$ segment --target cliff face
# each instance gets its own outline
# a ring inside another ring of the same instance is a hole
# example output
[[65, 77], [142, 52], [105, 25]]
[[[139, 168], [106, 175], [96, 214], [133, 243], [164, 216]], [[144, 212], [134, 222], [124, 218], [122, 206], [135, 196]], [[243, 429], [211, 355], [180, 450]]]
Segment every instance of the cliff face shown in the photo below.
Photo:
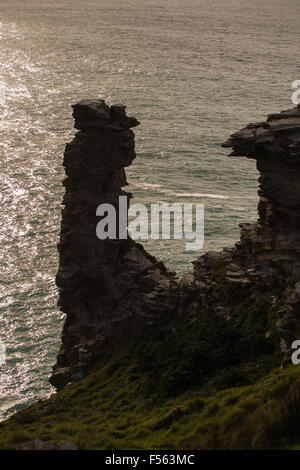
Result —
[[[210, 252], [194, 261], [194, 270], [179, 280], [131, 239], [100, 240], [96, 237], [96, 210], [101, 203], [113, 203], [118, 214], [119, 196], [127, 194], [122, 189], [127, 183], [124, 168], [130, 165], [135, 157], [134, 136], [130, 129], [139, 123], [134, 118], [128, 118], [122, 105], [109, 107], [102, 100], [84, 101], [74, 106], [75, 126], [79, 131], [72, 142], [65, 147], [64, 164], [67, 175], [64, 183], [66, 189], [59, 247], [60, 263], [56, 281], [60, 291], [59, 306], [67, 316], [63, 332], [62, 345], [50, 382], [59, 389], [85, 375], [90, 365], [95, 361], [95, 357], [108, 349], [109, 344], [126, 334], [125, 343], [134, 340], [140, 331], [153, 331], [152, 337], [164, 330], [158, 344], [150, 347], [151, 364], [155, 363], [155, 353], [163, 343], [169, 345], [168, 352], [161, 351], [160, 365], [168, 355], [176, 357], [185, 340], [186, 346], [183, 350], [188, 359], [186, 368], [198, 367], [201, 362], [202, 372], [210, 359], [209, 347], [203, 352], [203, 343], [212, 331], [229, 332], [224, 341], [229, 352], [242, 343], [243, 348], [236, 351], [237, 361], [255, 361], [265, 353], [278, 357], [279, 341], [284, 357], [289, 359], [291, 343], [300, 333], [300, 231], [298, 213], [300, 209], [300, 107], [277, 115], [271, 115], [265, 123], [252, 124], [231, 137], [223, 146], [234, 147], [231, 156], [243, 156], [257, 159], [257, 167], [261, 175], [257, 224], [244, 224], [236, 247], [224, 249], [222, 252]], [[224, 348], [215, 354], [213, 366], [216, 370], [233, 365], [223, 358], [228, 357]], [[142, 338], [142, 347], [149, 352], [149, 341]], [[193, 353], [186, 353], [191, 343], [195, 346]], [[167, 365], [168, 374], [175, 365]]]
[[281, 339], [281, 347], [287, 360], [290, 355], [291, 342], [300, 336], [300, 197], [300, 106], [293, 109], [269, 116], [266, 122], [251, 124], [232, 136], [223, 146], [234, 148], [231, 157], [244, 156], [255, 159], [257, 163], [257, 168], [260, 173], [259, 188], [258, 220], [256, 224], [246, 224], [242, 226], [241, 235], [241, 240], [237, 245], [237, 252], [241, 263], [254, 267], [255, 273], [259, 280], [263, 279], [268, 293], [278, 284], [278, 293], [282, 298], [282, 306], [277, 324], [277, 328]]
[[300, 246], [300, 221], [299, 217], [300, 199], [300, 187], [299, 183], [300, 171], [299, 155], [300, 151], [300, 107], [278, 114], [270, 115], [265, 123], [251, 124], [232, 136], [223, 146], [234, 148], [231, 157], [245, 156], [257, 160], [257, 168], [260, 173], [259, 184], [259, 191], [258, 220], [257, 224], [243, 227], [241, 245], [244, 249], [248, 239], [249, 254], [254, 255], [253, 262], [266, 266], [269, 259], [274, 263], [280, 262], [285, 273], [290, 279], [295, 281], [299, 280], [300, 260], [299, 254]]
[[60, 240], [58, 247], [59, 253], [59, 268], [56, 279], [60, 291], [59, 306], [67, 316], [63, 331], [62, 345], [50, 382], [60, 389], [70, 381], [80, 379], [86, 372], [88, 366], [93, 360], [91, 350], [101, 346], [117, 325], [131, 323], [132, 327], [141, 318], [146, 322], [172, 308], [172, 293], [170, 277], [165, 269], [160, 267], [152, 257], [146, 254], [142, 248], [129, 239], [101, 240], [96, 236], [96, 226], [100, 219], [96, 215], [96, 208], [103, 203], [110, 203], [115, 207], [118, 221], [119, 203], [119, 196], [131, 196], [121, 189], [127, 185], [124, 167], [129, 166], [135, 157], [134, 144], [134, 134], [130, 129], [139, 124], [137, 120], [126, 116], [125, 107], [120, 105], [108, 107], [103, 100], [83, 101], [73, 106], [75, 126], [79, 131], [72, 142], [66, 146], [63, 163], [66, 174], [64, 184], [66, 191], [64, 196]]

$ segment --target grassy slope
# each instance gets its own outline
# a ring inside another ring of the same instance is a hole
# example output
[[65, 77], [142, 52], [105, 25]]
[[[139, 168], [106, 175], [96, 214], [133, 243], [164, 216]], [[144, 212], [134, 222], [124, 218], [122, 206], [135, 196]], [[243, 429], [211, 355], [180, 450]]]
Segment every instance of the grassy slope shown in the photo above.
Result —
[[275, 369], [253, 385], [230, 388], [210, 394], [207, 388], [196, 387], [188, 390], [174, 398], [154, 399], [142, 393], [140, 378], [136, 372], [136, 367], [125, 354], [116, 361], [111, 361], [102, 367], [95, 366], [88, 376], [76, 384], [67, 386], [63, 391], [53, 395], [47, 400], [41, 401], [18, 413], [8, 420], [0, 424], [0, 449], [17, 448], [20, 442], [37, 438], [48, 441], [57, 442], [61, 440], [68, 440], [77, 444], [80, 449], [258, 449], [292, 447], [297, 448], [296, 443], [300, 441], [300, 430], [298, 425], [300, 417], [300, 367], [290, 366], [283, 370]]
[[37, 438], [55, 443], [64, 440], [74, 442], [81, 449], [258, 449], [296, 447], [300, 441], [300, 367], [290, 366], [282, 370], [278, 368], [281, 358], [276, 325], [280, 309], [280, 299], [274, 304], [262, 294], [260, 299], [250, 295], [246, 288], [235, 288], [226, 284], [222, 266], [216, 266], [215, 270], [216, 290], [221, 298], [227, 298], [233, 306], [229, 320], [212, 314], [204, 322], [200, 319], [186, 323], [185, 316], [174, 317], [170, 314], [156, 320], [151, 327], [147, 322], [143, 327], [140, 318], [138, 325], [119, 326], [102, 351], [93, 350], [95, 362], [87, 377], [51, 397], [17, 413], [7, 421], [0, 424], [0, 449], [17, 448], [19, 443]]

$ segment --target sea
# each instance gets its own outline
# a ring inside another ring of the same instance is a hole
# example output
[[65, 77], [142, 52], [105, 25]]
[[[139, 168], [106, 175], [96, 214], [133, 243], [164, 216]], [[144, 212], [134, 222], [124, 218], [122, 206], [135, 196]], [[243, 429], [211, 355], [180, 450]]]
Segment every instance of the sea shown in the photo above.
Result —
[[74, 135], [71, 105], [85, 98], [104, 98], [109, 104], [120, 103], [126, 104], [128, 115], [135, 116], [142, 124], [135, 129], [137, 158], [127, 172], [128, 190], [134, 194], [134, 202], [147, 204], [158, 203], [203, 204], [205, 213], [204, 247], [196, 251], [186, 249], [184, 240], [146, 240], [144, 246], [180, 276], [192, 269], [191, 261], [209, 250], [220, 250], [225, 246], [233, 246], [239, 237], [239, 223], [256, 220], [258, 174], [253, 160], [227, 157], [228, 151], [220, 146], [232, 134], [249, 123], [264, 120], [267, 114], [292, 107], [292, 82], [300, 79], [299, 60], [300, 0], [74, 0], [0, 0], [0, 94], [5, 89], [5, 98], [0, 105], [0, 339], [6, 347], [6, 363], [0, 366], [0, 420], [4, 420], [14, 412], [54, 392], [48, 381], [60, 344], [64, 315], [57, 307], [58, 292], [54, 280], [58, 265], [57, 243], [59, 237], [64, 174], [62, 160], [65, 145]]

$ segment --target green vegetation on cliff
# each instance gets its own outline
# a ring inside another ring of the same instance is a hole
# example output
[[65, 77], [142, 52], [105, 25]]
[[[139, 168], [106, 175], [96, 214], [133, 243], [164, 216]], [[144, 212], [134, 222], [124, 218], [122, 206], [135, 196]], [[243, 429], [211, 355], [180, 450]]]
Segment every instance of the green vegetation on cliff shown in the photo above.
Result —
[[36, 439], [56, 443], [65, 440], [73, 442], [81, 449], [263, 449], [290, 446], [300, 438], [300, 434], [297, 423], [300, 418], [300, 367], [295, 366], [279, 369], [280, 359], [279, 342], [272, 328], [277, 317], [276, 308], [265, 301], [254, 303], [246, 301], [236, 305], [229, 320], [214, 317], [204, 323], [199, 320], [188, 325], [176, 318], [164, 318], [158, 325], [139, 329], [133, 343], [124, 330], [105, 354], [94, 352], [96, 360], [87, 376], [77, 383], [68, 386], [62, 391], [16, 414], [8, 420], [0, 424], [0, 449], [17, 449], [20, 443]]
[[291, 447], [300, 440], [300, 433], [298, 424], [300, 417], [300, 367], [291, 366], [283, 370], [276, 369], [252, 385], [230, 388], [210, 394], [208, 388], [194, 387], [175, 397], [158, 400], [145, 395], [141, 390], [140, 378], [137, 373], [138, 367], [125, 353], [102, 367], [95, 366], [88, 376], [79, 382], [68, 386], [61, 392], [18, 413], [7, 421], [0, 424], [0, 449], [16, 449], [20, 443], [37, 438], [54, 443], [64, 440], [72, 441], [81, 449], [261, 449]]
[[[81, 449], [263, 449], [290, 446], [300, 438], [297, 423], [300, 417], [300, 367], [292, 366], [280, 370], [281, 355], [275, 325], [278, 317], [279, 303], [273, 304], [266, 299], [254, 301], [247, 298], [246, 292], [236, 292], [235, 303], [229, 318], [214, 316], [203, 321], [199, 319], [186, 323], [185, 316], [180, 317], [165, 316], [153, 324], [139, 325], [133, 341], [131, 329], [116, 330], [113, 344], [105, 344], [102, 350], [93, 350], [94, 362], [87, 376], [77, 383], [68, 385], [64, 390], [17, 413], [5, 422], [0, 423], [0, 449], [16, 449], [21, 443], [37, 439], [55, 444], [65, 440], [75, 443]], [[226, 295], [227, 286], [220, 282], [219, 295]]]

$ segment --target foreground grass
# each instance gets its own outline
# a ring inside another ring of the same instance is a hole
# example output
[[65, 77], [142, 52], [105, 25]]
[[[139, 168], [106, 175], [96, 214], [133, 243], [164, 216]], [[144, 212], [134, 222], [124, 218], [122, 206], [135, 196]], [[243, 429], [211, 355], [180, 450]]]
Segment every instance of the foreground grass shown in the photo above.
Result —
[[67, 386], [64, 390], [17, 413], [5, 422], [0, 423], [0, 449], [17, 449], [22, 442], [38, 439], [55, 444], [66, 440], [76, 444], [79, 449], [251, 449], [296, 448], [300, 440], [300, 431], [298, 424], [300, 417], [300, 367], [292, 366], [282, 370], [277, 367], [282, 359], [276, 327], [280, 305], [280, 300], [275, 304], [267, 299], [252, 298], [247, 290], [228, 287], [223, 278], [223, 267], [215, 267], [218, 294], [233, 306], [230, 318], [210, 316], [204, 322], [200, 319], [188, 323], [185, 316], [164, 315], [150, 327], [146, 321], [136, 329], [134, 339], [130, 326], [117, 329], [110, 339], [110, 343], [92, 351], [94, 363], [87, 376], [77, 383]]
[[143, 393], [143, 380], [136, 367], [124, 353], [124, 356], [101, 367], [96, 365], [87, 377], [75, 384], [67, 386], [63, 391], [53, 395], [47, 400], [41, 401], [18, 413], [0, 425], [0, 449], [17, 449], [20, 443], [37, 438], [54, 443], [65, 440], [75, 443], [79, 449], [249, 449], [296, 448], [300, 440], [300, 430], [298, 425], [300, 418], [300, 367], [291, 366], [283, 370], [275, 369], [253, 385], [230, 388], [217, 392], [201, 387], [190, 389], [175, 398], [156, 399]]

